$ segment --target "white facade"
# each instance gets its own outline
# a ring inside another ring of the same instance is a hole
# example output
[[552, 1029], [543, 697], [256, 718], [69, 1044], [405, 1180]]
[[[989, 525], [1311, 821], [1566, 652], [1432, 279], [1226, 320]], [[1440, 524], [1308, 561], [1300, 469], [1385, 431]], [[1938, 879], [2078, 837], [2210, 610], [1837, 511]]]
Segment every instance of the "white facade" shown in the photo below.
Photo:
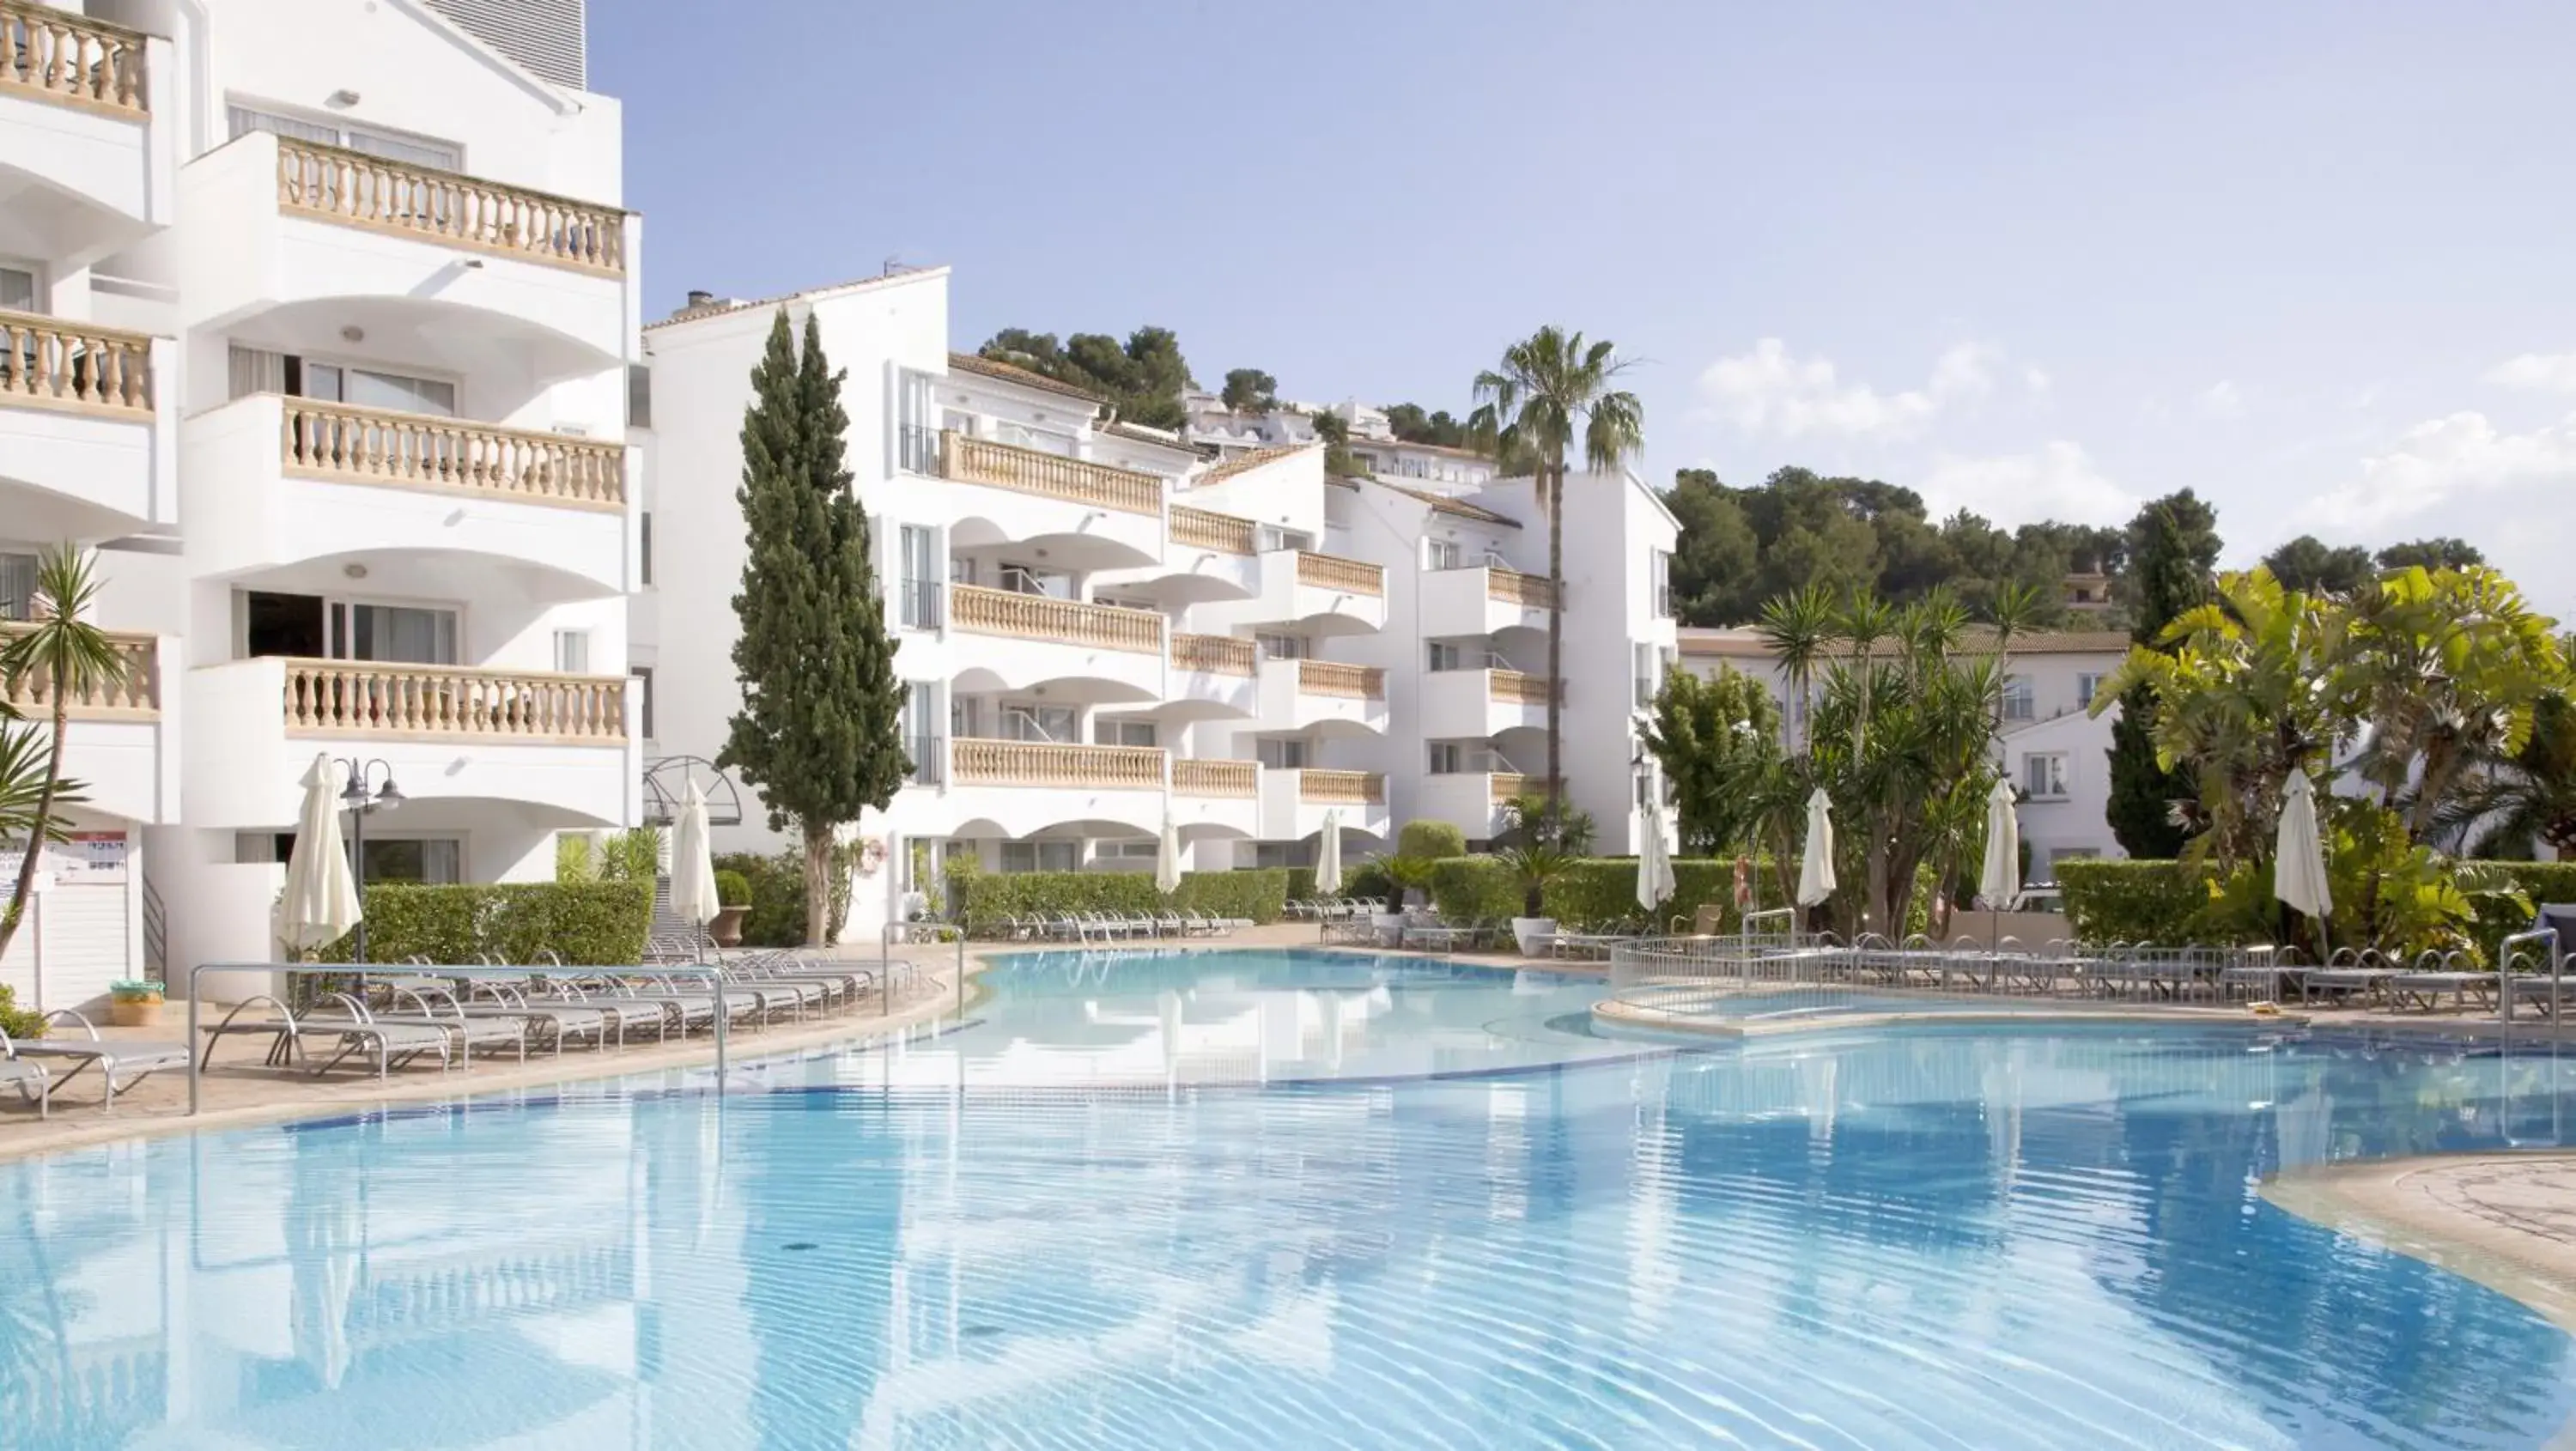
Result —
[[[2130, 642], [2119, 632], [2073, 631], [2025, 636], [2014, 641], [2008, 657], [1998, 755], [2000, 766], [2024, 797], [2018, 809], [2022, 838], [2029, 848], [2033, 884], [2054, 880], [2053, 865], [2063, 860], [2126, 856], [2107, 824], [2110, 737], [2119, 712], [2116, 703], [2097, 718], [2087, 713], [2095, 690], [2124, 660]], [[1713, 677], [1723, 665], [1762, 680], [1788, 709], [1786, 679], [1756, 633], [1749, 628], [1693, 629], [1681, 631], [1681, 659], [1696, 674]]]
[[[651, 755], [714, 758], [737, 704], [731, 604], [746, 548], [735, 492], [749, 379], [780, 307], [799, 330], [810, 315], [833, 367], [846, 370], [847, 462], [870, 517], [900, 675], [914, 691], [906, 730], [917, 779], [858, 829], [884, 846], [884, 865], [859, 881], [847, 935], [869, 939], [939, 862], [970, 853], [987, 869], [1149, 869], [1167, 810], [1194, 870], [1309, 862], [1328, 819], [1343, 831], [1345, 860], [1386, 847], [1402, 820], [1442, 815], [1480, 841], [1496, 832], [1496, 804], [1543, 767], [1545, 580], [1545, 532], [1525, 527], [1528, 483], [1439, 480], [1457, 499], [1415, 482], [1327, 481], [1319, 444], [1234, 446], [1100, 423], [1100, 400], [1042, 377], [950, 350], [947, 271], [932, 268], [745, 304], [706, 298], [649, 329], [654, 583], [635, 601], [634, 662], [655, 680]], [[1603, 851], [1632, 848], [1634, 702], [1628, 669], [1639, 642], [1669, 658], [1674, 636], [1650, 585], [1653, 555], [1672, 549], [1675, 525], [1649, 490], [1626, 478], [1575, 481], [1580, 493], [1622, 501], [1568, 520], [1566, 773], [1575, 801], [1599, 817]], [[770, 849], [780, 844], [750, 803], [726, 845]], [[1433, 597], [1447, 652], [1434, 662], [1423, 622]]]
[[[0, 392], [0, 554], [18, 561], [56, 543], [97, 547], [106, 587], [99, 618], [139, 664], [123, 696], [80, 703], [70, 767], [93, 784], [83, 861], [65, 864], [49, 916], [105, 923], [81, 941], [45, 939], [45, 1007], [86, 1001], [111, 979], [273, 954], [268, 920], [303, 776], [316, 752], [383, 764], [408, 803], [367, 821], [372, 877], [479, 881], [551, 878], [556, 830], [633, 824], [640, 776], [626, 678], [627, 593], [636, 585], [638, 460], [623, 442], [626, 367], [639, 353], [639, 220], [622, 210], [618, 104], [545, 81], [425, 6], [315, 0], [98, 0], [23, 32], [66, 57], [55, 84], [0, 86], [0, 323], [32, 377]], [[5, 970], [24, 1003], [37, 988], [32, 948], [14, 948]], [[76, 903], [73, 884], [122, 898]]]

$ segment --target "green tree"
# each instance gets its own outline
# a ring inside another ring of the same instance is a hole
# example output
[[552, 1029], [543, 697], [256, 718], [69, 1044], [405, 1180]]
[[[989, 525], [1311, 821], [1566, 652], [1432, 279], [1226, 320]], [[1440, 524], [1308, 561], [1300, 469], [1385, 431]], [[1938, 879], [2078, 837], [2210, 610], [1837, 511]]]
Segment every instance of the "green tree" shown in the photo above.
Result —
[[897, 644], [888, 635], [873, 570], [868, 524], [845, 462], [842, 374], [829, 368], [814, 320], [807, 318], [800, 352], [784, 308], [777, 311], [742, 429], [743, 473], [737, 496], [746, 522], [749, 548], [734, 605], [741, 629], [732, 653], [744, 699], [718, 760], [756, 788], [776, 832], [796, 828], [803, 841], [809, 944], [826, 938], [836, 834], [869, 808], [884, 810], [912, 768], [898, 734], [907, 691], [891, 668]]
[[1763, 821], [1752, 784], [1777, 770], [1782, 757], [1779, 707], [1762, 681], [1723, 665], [1714, 677], [1703, 678], [1678, 666], [1667, 673], [1642, 733], [1674, 795], [1679, 836], [1686, 854], [1696, 856], [1728, 855], [1754, 847]]
[[2377, 569], [2370, 552], [2357, 546], [2330, 547], [2311, 535], [2302, 535], [2277, 547], [2262, 562], [2284, 589], [2307, 594], [2350, 595], [2375, 576]]
[[[61, 836], [63, 807], [77, 803], [77, 785], [62, 778], [71, 702], [94, 691], [122, 685], [129, 674], [123, 654], [93, 620], [100, 589], [92, 554], [65, 546], [45, 551], [38, 564], [28, 626], [0, 640], [0, 701], [36, 696], [48, 704], [47, 734], [40, 748], [25, 740], [0, 747], [0, 817], [22, 817], [15, 826], [1, 818], [0, 833], [19, 837], [27, 843], [0, 919], [0, 955], [7, 951], [30, 898], [42, 855], [38, 844]], [[23, 799], [29, 780], [36, 786], [31, 801], [17, 810], [6, 805], [11, 798]], [[0, 724], [0, 732], [25, 729]]]
[[1761, 545], [1742, 507], [1710, 470], [1686, 469], [1677, 472], [1675, 486], [1664, 497], [1680, 526], [1670, 572], [1676, 617], [1683, 625], [1720, 626], [1747, 621], [1758, 606], [1750, 594], [1758, 568]]
[[1224, 406], [1234, 412], [1267, 414], [1278, 406], [1276, 378], [1259, 369], [1241, 368], [1227, 371], [1219, 399]]
[[[2535, 844], [2547, 847], [2561, 859], [2576, 859], [2576, 705], [2566, 693], [2551, 693], [2536, 701], [2531, 729], [2518, 751], [2481, 761], [2445, 810], [2443, 838], [2471, 856], [2520, 859], [2531, 856]], [[2576, 638], [2561, 641], [2561, 653], [2576, 655]]]
[[[2124, 590], [2134, 647], [2154, 649], [2172, 620], [2208, 599], [2221, 546], [2214, 510], [2188, 489], [2145, 504], [2126, 529], [2127, 568]], [[2190, 833], [2175, 817], [2177, 804], [2194, 799], [2195, 787], [2186, 775], [2160, 764], [2151, 729], [2152, 695], [2141, 686], [2121, 698], [2121, 713], [2113, 726], [2106, 819], [2121, 847], [2132, 857], [2161, 860], [2178, 855]]]
[[1464, 449], [1472, 446], [1472, 438], [1465, 422], [1455, 418], [1445, 410], [1426, 413], [1421, 406], [1409, 402], [1389, 405], [1384, 409], [1393, 437], [1405, 442]]
[[978, 350], [982, 356], [1018, 366], [1107, 397], [1122, 420], [1152, 427], [1177, 430], [1187, 422], [1182, 396], [1192, 381], [1175, 334], [1169, 329], [1149, 325], [1132, 331], [1124, 343], [1107, 334], [1077, 333], [1059, 342], [1055, 335], [1016, 328], [1001, 329]]
[[1587, 344], [1583, 336], [1546, 325], [1530, 337], [1506, 348], [1498, 368], [1479, 373], [1473, 387], [1479, 405], [1470, 422], [1476, 436], [1493, 440], [1499, 457], [1525, 453], [1535, 460], [1535, 496], [1548, 522], [1550, 595], [1547, 669], [1546, 788], [1550, 802], [1562, 802], [1563, 492], [1567, 482], [1567, 454], [1579, 442], [1588, 471], [1607, 476], [1642, 449], [1642, 405], [1633, 393], [1614, 386], [1626, 366], [1608, 340]]
[[1329, 478], [1358, 478], [1368, 476], [1369, 471], [1350, 450], [1348, 424], [1340, 415], [1329, 411], [1320, 411], [1309, 416], [1318, 437], [1325, 445], [1324, 469]]
[[2485, 560], [2481, 551], [2462, 540], [2450, 537], [2436, 537], [2390, 545], [2378, 551], [2376, 561], [2381, 571], [2420, 566], [2429, 570], [2458, 569], [2484, 564]]

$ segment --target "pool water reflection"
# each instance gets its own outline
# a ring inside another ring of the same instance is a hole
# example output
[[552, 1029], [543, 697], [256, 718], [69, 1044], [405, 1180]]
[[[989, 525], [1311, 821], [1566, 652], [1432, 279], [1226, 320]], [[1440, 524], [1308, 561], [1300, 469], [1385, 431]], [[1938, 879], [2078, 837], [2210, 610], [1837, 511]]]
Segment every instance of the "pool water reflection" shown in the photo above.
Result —
[[1026, 956], [999, 969], [972, 1025], [885, 1048], [768, 1065], [723, 1102], [662, 1079], [359, 1122], [115, 1146], [0, 1169], [0, 1443], [15, 1447], [1614, 1447], [2542, 1446], [2576, 1410], [2568, 1338], [2518, 1305], [2469, 1282], [2314, 1228], [2261, 1202], [2252, 1180], [2278, 1165], [2441, 1148], [2560, 1142], [2575, 1080], [2550, 1057], [2235, 1031], [1925, 1027], [1677, 1053], [1587, 1034], [1587, 984], [1305, 954]]

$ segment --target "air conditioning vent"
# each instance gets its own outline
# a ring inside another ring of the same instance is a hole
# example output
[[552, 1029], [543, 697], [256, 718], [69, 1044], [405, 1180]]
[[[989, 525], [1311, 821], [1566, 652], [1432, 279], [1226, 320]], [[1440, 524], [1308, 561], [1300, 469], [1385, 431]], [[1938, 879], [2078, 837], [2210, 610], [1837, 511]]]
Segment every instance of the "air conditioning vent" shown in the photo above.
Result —
[[426, 0], [430, 7], [540, 78], [579, 89], [586, 89], [585, 0]]

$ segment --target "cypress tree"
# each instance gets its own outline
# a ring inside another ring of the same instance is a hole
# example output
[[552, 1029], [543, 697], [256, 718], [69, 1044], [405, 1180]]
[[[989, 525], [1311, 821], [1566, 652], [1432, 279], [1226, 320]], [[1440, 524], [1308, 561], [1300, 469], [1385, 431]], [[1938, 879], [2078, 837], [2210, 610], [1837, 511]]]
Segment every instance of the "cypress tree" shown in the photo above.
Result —
[[812, 317], [806, 319], [800, 354], [784, 308], [777, 312], [741, 432], [743, 471], [738, 494], [749, 543], [739, 592], [733, 602], [741, 629], [732, 653], [743, 698], [717, 762], [754, 786], [774, 831], [798, 830], [804, 848], [808, 943], [821, 943], [827, 935], [837, 832], [870, 808], [884, 810], [912, 770], [899, 735], [907, 691], [891, 668], [897, 643], [888, 636], [872, 561], [870, 530], [843, 459], [847, 416], [839, 397], [845, 374], [830, 370]]
[[[2166, 626], [2177, 616], [2205, 601], [2210, 595], [2214, 567], [2221, 547], [2214, 510], [2187, 489], [2145, 505], [2130, 525], [2129, 555], [2133, 594], [2132, 642], [2153, 649]], [[2195, 796], [2195, 786], [2187, 773], [2160, 768], [2149, 729], [2152, 698], [2139, 687], [2123, 696], [2109, 751], [2110, 785], [2105, 818], [2124, 851], [2134, 858], [2166, 859], [2178, 856], [2189, 834], [2173, 820], [2172, 803]]]

